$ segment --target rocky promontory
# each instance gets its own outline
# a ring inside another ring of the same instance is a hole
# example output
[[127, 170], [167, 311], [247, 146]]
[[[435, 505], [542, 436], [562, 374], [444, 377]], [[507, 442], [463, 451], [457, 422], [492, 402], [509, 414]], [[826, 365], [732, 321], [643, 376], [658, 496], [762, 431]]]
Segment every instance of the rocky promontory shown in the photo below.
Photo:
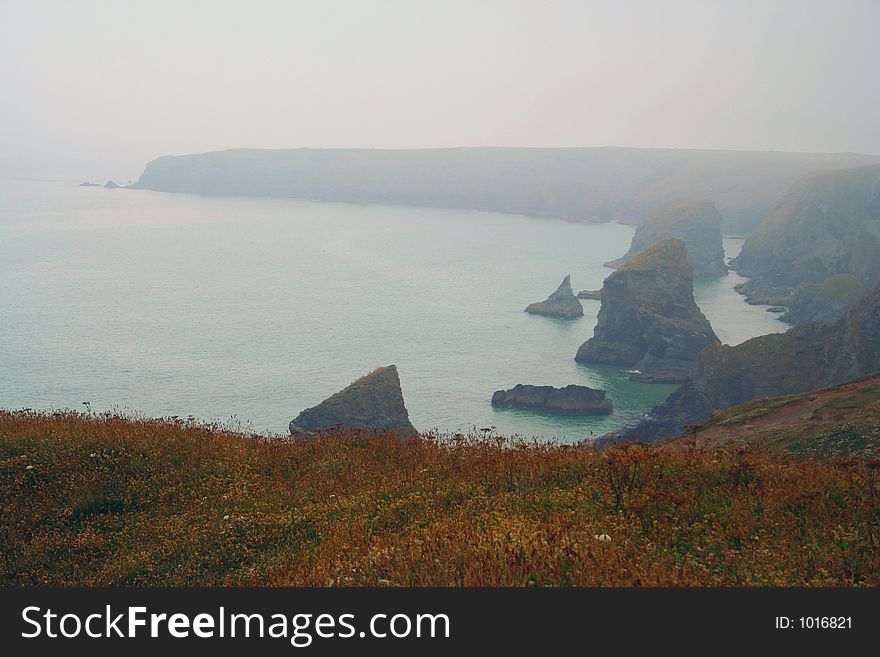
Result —
[[[850, 308], [858, 297], [854, 293], [856, 286], [835, 277], [842, 274], [849, 274], [866, 290], [872, 289], [880, 280], [880, 165], [810, 174], [793, 185], [757, 230], [748, 237], [740, 254], [730, 263], [739, 274], [753, 279], [736, 288], [751, 302], [796, 307], [787, 319], [797, 323], [813, 321], [815, 304], [810, 298], [828, 293], [835, 297], [832, 303], [847, 300]], [[837, 309], [828, 318], [839, 313]]]
[[605, 397], [605, 391], [579, 385], [569, 385], [562, 388], [517, 384], [514, 388], [507, 390], [499, 390], [494, 393], [491, 400], [492, 406], [498, 407], [537, 410], [557, 415], [572, 416], [607, 415], [613, 413], [613, 402]]
[[631, 258], [656, 242], [671, 237], [681, 239], [687, 247], [688, 259], [695, 275], [723, 276], [728, 274], [728, 269], [724, 262], [724, 254], [721, 229], [721, 215], [712, 201], [703, 199], [680, 199], [663, 205], [654, 212], [650, 218], [637, 227], [628, 252], [623, 257], [604, 264], [613, 268], [618, 268]]
[[410, 422], [402, 394], [398, 372], [395, 365], [379, 368], [360, 378], [314, 407], [302, 411], [288, 426], [292, 435], [307, 435], [337, 427], [366, 429], [378, 432], [389, 432], [401, 437], [415, 437], [418, 433]]
[[573, 293], [570, 281], [570, 275], [566, 275], [559, 287], [545, 301], [533, 303], [526, 307], [525, 312], [563, 319], [574, 319], [583, 316], [583, 309], [580, 303]]
[[715, 344], [701, 353], [690, 380], [673, 393], [663, 404], [657, 407], [640, 423], [623, 431], [619, 437], [625, 440], [651, 441], [679, 436], [691, 425], [706, 422], [714, 411], [727, 408], [757, 398], [793, 394], [821, 389], [880, 371], [880, 285], [864, 297], [842, 318], [832, 325], [805, 324], [794, 328], [785, 333], [760, 336], [735, 346]]
[[629, 260], [605, 280], [601, 296], [602, 303], [593, 337], [579, 348], [575, 359], [580, 362], [621, 365], [638, 370], [629, 378], [643, 382], [683, 382], [687, 379], [700, 351], [718, 340], [709, 323], [696, 304], [693, 295], [693, 273], [687, 259], [687, 250], [683, 241], [677, 238], [668, 238], [652, 245]]

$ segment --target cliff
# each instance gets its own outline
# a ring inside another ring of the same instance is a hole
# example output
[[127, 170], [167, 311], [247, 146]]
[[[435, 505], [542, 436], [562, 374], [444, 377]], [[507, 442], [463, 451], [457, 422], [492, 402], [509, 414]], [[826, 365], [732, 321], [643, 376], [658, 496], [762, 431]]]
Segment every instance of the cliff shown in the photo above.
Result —
[[601, 306], [593, 337], [579, 348], [575, 359], [580, 362], [622, 365], [639, 371], [630, 378], [644, 382], [681, 382], [686, 380], [701, 350], [718, 339], [694, 300], [692, 270], [687, 261], [687, 249], [680, 239], [668, 238], [649, 247], [629, 260], [605, 280], [601, 294]]
[[729, 273], [724, 261], [724, 254], [721, 229], [721, 216], [712, 201], [701, 199], [681, 199], [663, 205], [654, 212], [650, 218], [638, 226], [628, 252], [619, 259], [606, 263], [606, 266], [617, 268], [652, 244], [670, 237], [680, 238], [687, 246], [688, 260], [695, 275], [723, 276]]
[[287, 197], [360, 203], [401, 204], [451, 208], [463, 208], [561, 218], [578, 221], [643, 221], [660, 204], [692, 194], [715, 200], [728, 233], [746, 234], [761, 221], [786, 187], [808, 172], [880, 162], [880, 157], [863, 155], [622, 148], [601, 148], [473, 148], [386, 150], [348, 149], [234, 150], [160, 158], [149, 163], [134, 187], [159, 191], [228, 195]]
[[583, 309], [580, 303], [573, 293], [570, 281], [570, 276], [566, 275], [559, 286], [545, 301], [533, 303], [525, 308], [525, 312], [563, 319], [574, 319], [583, 316]]
[[705, 349], [700, 355], [690, 380], [650, 413], [642, 422], [621, 432], [620, 437], [629, 440], [651, 441], [681, 435], [687, 426], [704, 422], [716, 411], [758, 398], [794, 394], [828, 387], [880, 371], [880, 285], [861, 300], [841, 319], [831, 325], [805, 325], [796, 327], [785, 333], [757, 337], [735, 346], [715, 344]]
[[787, 299], [787, 311], [780, 319], [795, 325], [808, 323], [829, 324], [838, 320], [861, 298], [865, 295], [866, 291], [861, 282], [851, 274], [838, 274], [825, 279], [822, 283], [812, 284], [802, 283], [796, 287]]
[[609, 415], [613, 412], [612, 400], [605, 398], [605, 391], [578, 385], [569, 385], [562, 388], [517, 384], [514, 388], [507, 390], [498, 390], [492, 395], [491, 405], [497, 407], [537, 410], [557, 415], [572, 416]]
[[[753, 280], [739, 289], [753, 301], [777, 301], [781, 305], [788, 305], [790, 295], [798, 285], [820, 285], [831, 277], [843, 274], [851, 274], [867, 291], [880, 281], [880, 165], [810, 174], [793, 185], [761, 225], [746, 241], [741, 252], [731, 263], [734, 269]], [[809, 320], [812, 313], [806, 313], [804, 319]], [[797, 311], [791, 319], [800, 319]]]
[[415, 436], [418, 432], [411, 424], [405, 407], [396, 365], [375, 369], [314, 407], [302, 411], [289, 425], [290, 434], [305, 435], [338, 427], [343, 428], [366, 429], [378, 432], [392, 432], [401, 437]]

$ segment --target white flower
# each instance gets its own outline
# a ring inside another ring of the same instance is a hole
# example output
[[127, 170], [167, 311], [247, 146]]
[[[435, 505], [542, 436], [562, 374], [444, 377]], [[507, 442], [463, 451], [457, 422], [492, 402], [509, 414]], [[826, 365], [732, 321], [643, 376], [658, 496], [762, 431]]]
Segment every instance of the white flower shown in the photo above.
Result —
[[34, 468], [34, 466], [33, 465], [29, 465], [24, 469], [29, 470], [33, 470]]
[[94, 452], [89, 454], [89, 457], [92, 458], [96, 457], [96, 452], [95, 454]]
[[223, 520], [225, 521], [229, 520], [230, 516], [228, 514], [223, 516]]
[[602, 542], [611, 542], [611, 537], [607, 534], [604, 533], [600, 534], [594, 535], [594, 537], [597, 541]]

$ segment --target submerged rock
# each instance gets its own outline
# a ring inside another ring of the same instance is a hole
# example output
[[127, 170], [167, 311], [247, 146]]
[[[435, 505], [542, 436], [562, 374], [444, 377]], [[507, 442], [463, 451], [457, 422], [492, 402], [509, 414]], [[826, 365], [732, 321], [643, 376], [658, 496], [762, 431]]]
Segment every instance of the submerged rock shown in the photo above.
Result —
[[558, 289], [544, 301], [530, 304], [524, 312], [565, 319], [574, 319], [583, 316], [583, 308], [573, 293], [570, 281], [570, 275], [566, 275]]
[[655, 211], [651, 217], [637, 227], [628, 252], [623, 257], [605, 264], [610, 267], [617, 268], [652, 244], [667, 238], [673, 237], [681, 239], [687, 247], [688, 259], [695, 275], [725, 276], [729, 273], [724, 261], [721, 227], [721, 216], [712, 201], [701, 199], [680, 199], [663, 205]]
[[499, 390], [494, 393], [491, 401], [492, 405], [498, 407], [537, 410], [558, 415], [570, 416], [607, 415], [613, 412], [612, 400], [605, 398], [605, 391], [579, 385], [569, 385], [562, 388], [517, 384], [514, 388], [507, 390]]
[[718, 341], [711, 326], [696, 304], [693, 295], [693, 277], [684, 242], [676, 238], [669, 238], [652, 245], [629, 260], [606, 279], [602, 291], [602, 303], [593, 337], [580, 346], [576, 356], [578, 362], [622, 365], [637, 370], [630, 378], [635, 381], [678, 383], [687, 379], [700, 351]]
[[337, 427], [367, 429], [379, 432], [392, 432], [401, 437], [410, 437], [419, 434], [409, 420], [402, 393], [398, 373], [395, 365], [379, 368], [360, 378], [314, 407], [302, 411], [289, 425], [290, 433], [296, 435], [308, 434]]

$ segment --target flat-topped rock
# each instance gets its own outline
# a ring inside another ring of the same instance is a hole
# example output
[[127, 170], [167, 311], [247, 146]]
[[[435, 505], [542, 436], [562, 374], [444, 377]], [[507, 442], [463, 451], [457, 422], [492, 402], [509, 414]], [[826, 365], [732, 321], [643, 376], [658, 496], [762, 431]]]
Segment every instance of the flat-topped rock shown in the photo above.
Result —
[[604, 264], [617, 269], [631, 258], [653, 244], [671, 237], [681, 239], [687, 247], [687, 259], [693, 270], [694, 275], [724, 276], [728, 274], [728, 269], [725, 264], [721, 228], [721, 216], [713, 202], [705, 199], [680, 199], [665, 204], [658, 208], [648, 220], [638, 226], [628, 251], [623, 257]]
[[575, 359], [580, 362], [621, 365], [637, 370], [630, 378], [635, 381], [678, 383], [687, 379], [700, 351], [717, 340], [711, 326], [696, 304], [693, 295], [693, 277], [684, 242], [676, 238], [669, 238], [652, 245], [630, 259], [606, 279], [601, 294], [602, 303], [593, 337], [579, 348]]
[[558, 289], [544, 301], [530, 304], [524, 312], [564, 319], [574, 319], [583, 316], [583, 309], [580, 303], [573, 293], [570, 281], [570, 275], [566, 275]]
[[493, 394], [491, 404], [496, 407], [536, 410], [558, 415], [569, 416], [607, 415], [613, 412], [612, 400], [606, 398], [605, 391], [579, 385], [569, 385], [562, 388], [517, 384], [513, 389], [499, 390]]
[[409, 437], [417, 435], [417, 431], [410, 422], [404, 403], [398, 372], [395, 365], [379, 368], [355, 381], [319, 404], [301, 412], [289, 425], [290, 434], [307, 435], [336, 428], [355, 428], [394, 433], [400, 437]]

